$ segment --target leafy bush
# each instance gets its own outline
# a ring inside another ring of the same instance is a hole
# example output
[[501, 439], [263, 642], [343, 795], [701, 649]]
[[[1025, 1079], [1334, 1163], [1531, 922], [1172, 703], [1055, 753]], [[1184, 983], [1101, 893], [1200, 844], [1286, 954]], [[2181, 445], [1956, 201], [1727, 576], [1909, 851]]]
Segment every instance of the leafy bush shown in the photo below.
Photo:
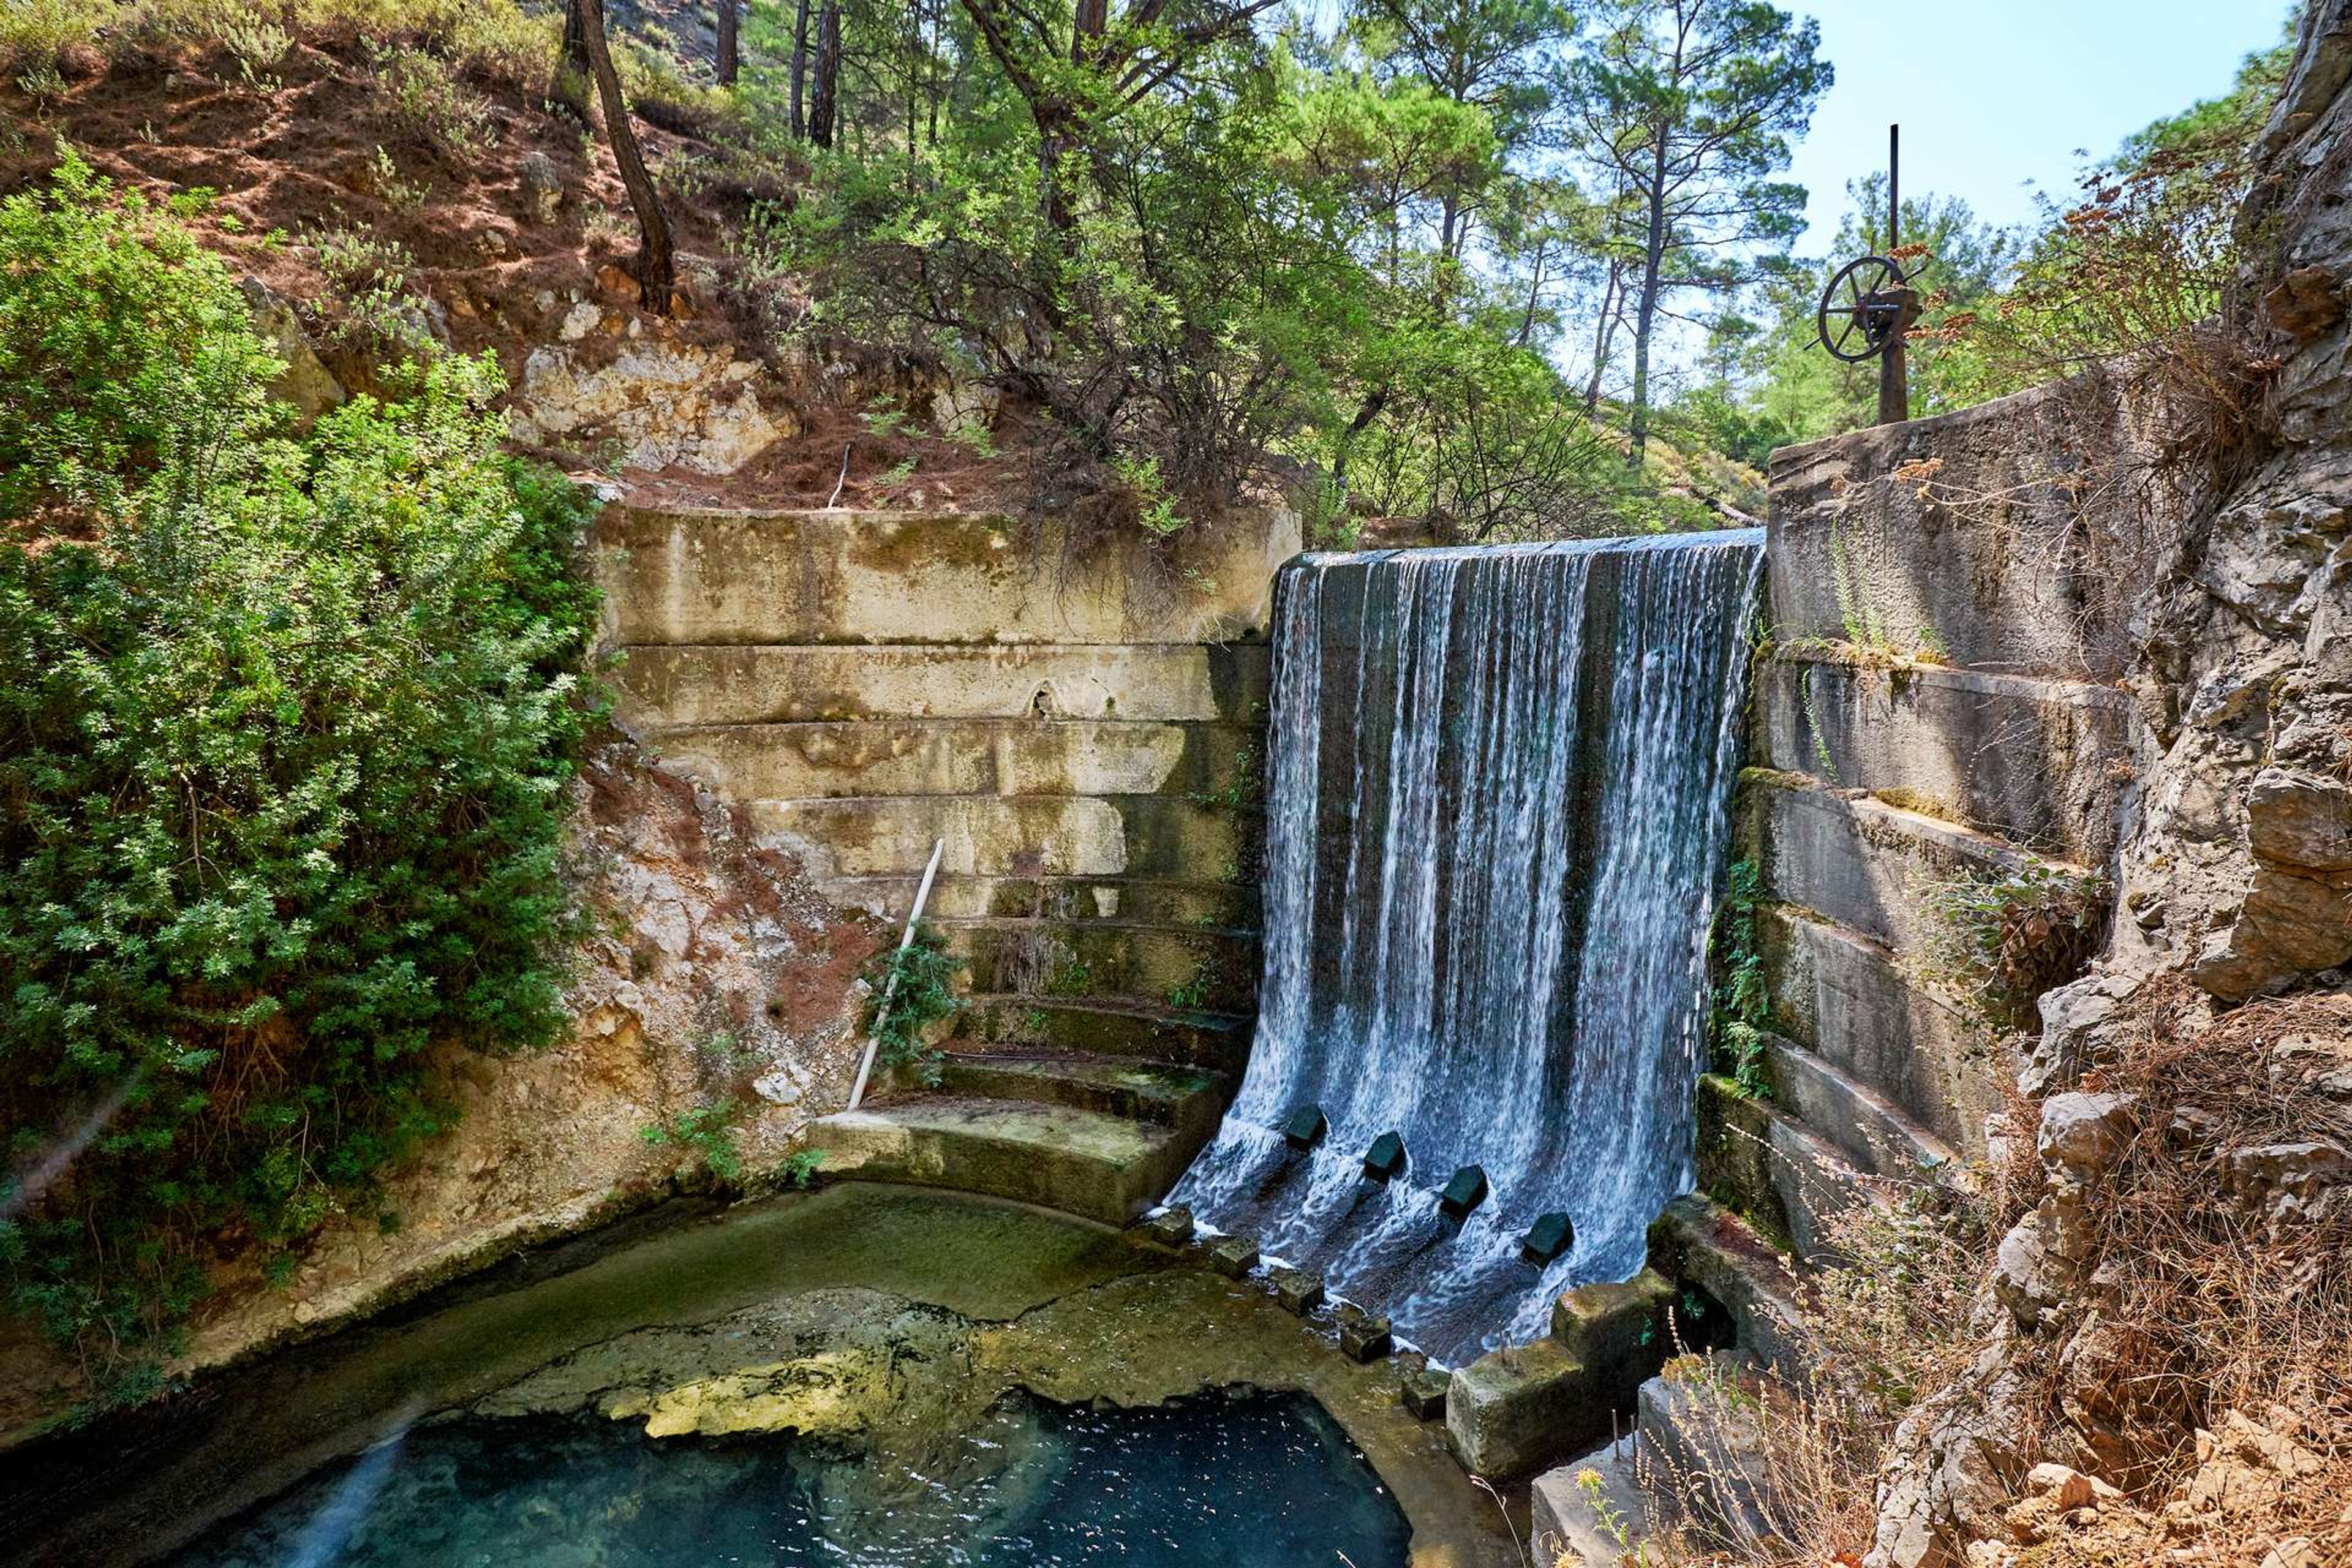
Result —
[[885, 1067], [909, 1067], [928, 1082], [936, 1078], [936, 1054], [926, 1049], [925, 1036], [931, 1026], [961, 1010], [962, 1004], [951, 989], [954, 975], [964, 967], [964, 961], [948, 954], [938, 929], [928, 921], [917, 922], [912, 942], [877, 957], [866, 976], [873, 992], [866, 1009], [866, 1026], [877, 1041], [877, 1058]]
[[733, 1101], [708, 1104], [681, 1111], [667, 1123], [655, 1123], [639, 1130], [641, 1141], [653, 1147], [676, 1146], [691, 1152], [703, 1173], [719, 1182], [731, 1184], [741, 1180], [743, 1169], [735, 1121], [740, 1107]]
[[479, 153], [497, 144], [497, 119], [490, 101], [458, 79], [455, 68], [447, 60], [417, 47], [396, 46], [379, 52], [374, 58], [377, 85], [390, 120], [416, 139], [447, 156], [461, 157]]
[[1761, 870], [1755, 861], [1742, 857], [1729, 865], [1724, 899], [1718, 910], [1711, 942], [1716, 984], [1709, 1026], [1715, 1070], [1731, 1079], [1743, 1094], [1754, 1099], [1769, 1098], [1770, 1090], [1765, 1065], [1762, 1032], [1769, 1021], [1769, 987], [1760, 949], [1759, 925], [1760, 912], [1768, 899]]
[[1929, 958], [1944, 977], [1961, 986], [1989, 1020], [2001, 1026], [2026, 1028], [2034, 1022], [2036, 1000], [2045, 992], [2079, 975], [2090, 960], [2107, 911], [2108, 886], [2100, 873], [2077, 871], [2034, 859], [2004, 875], [1965, 878], [1936, 884], [1927, 890], [1927, 904], [1941, 924]]
[[547, 1040], [561, 1022], [552, 948], [570, 918], [556, 863], [570, 758], [589, 715], [574, 687], [594, 607], [572, 547], [593, 503], [565, 482], [503, 458], [493, 363], [454, 357], [394, 375], [398, 402], [357, 397], [296, 442], [265, 389], [279, 366], [253, 334], [236, 286], [175, 216], [117, 192], [68, 156], [52, 191], [0, 202], [0, 514], [21, 536], [0, 550], [0, 1099], [18, 1161], [45, 1173], [0, 1196], [0, 1247], [20, 1306], [103, 1369], [181, 1312], [199, 1288], [204, 1244], [223, 1234], [284, 1247], [364, 1194], [372, 1173], [447, 1120], [428, 1097], [422, 1054], [437, 1040], [515, 1047]]

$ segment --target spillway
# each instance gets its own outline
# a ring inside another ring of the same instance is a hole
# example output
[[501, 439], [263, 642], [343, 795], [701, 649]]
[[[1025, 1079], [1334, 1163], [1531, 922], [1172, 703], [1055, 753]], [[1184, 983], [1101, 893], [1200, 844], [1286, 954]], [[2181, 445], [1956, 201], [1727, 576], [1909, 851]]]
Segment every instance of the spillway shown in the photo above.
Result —
[[[1705, 1051], [1707, 932], [1721, 872], [1763, 535], [1745, 531], [1543, 545], [1302, 555], [1277, 581], [1260, 1022], [1246, 1077], [1219, 1132], [1171, 1196], [1213, 1227], [1255, 1236], [1266, 1254], [1321, 1273], [1332, 1291], [1390, 1314], [1400, 1335], [1444, 1362], [1544, 1331], [1552, 1296], [1574, 1283], [1627, 1277], [1642, 1266], [1647, 1222], [1692, 1180], [1694, 1094]], [[1573, 1247], [1547, 1264], [1522, 1257], [1521, 1234], [1553, 1210], [1573, 1220]], [[1441, 1213], [1440, 1190], [1465, 1164], [1484, 1170], [1491, 1194], [1465, 1218]], [[1390, 1131], [1402, 1135], [1408, 1168], [1385, 1184], [1364, 1176], [1365, 1151]], [[1321, 1108], [1328, 1131], [1305, 1150], [1285, 1142], [1283, 1127], [1307, 1107]]]

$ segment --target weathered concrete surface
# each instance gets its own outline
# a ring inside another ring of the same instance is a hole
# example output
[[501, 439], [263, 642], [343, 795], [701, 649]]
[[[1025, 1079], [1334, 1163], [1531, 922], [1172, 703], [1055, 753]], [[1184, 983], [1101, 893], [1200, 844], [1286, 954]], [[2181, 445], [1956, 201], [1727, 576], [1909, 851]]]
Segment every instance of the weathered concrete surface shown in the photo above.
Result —
[[1267, 691], [1268, 649], [1264, 644], [1029, 645], [889, 647], [637, 645], [628, 647], [614, 678], [623, 721], [648, 728], [906, 718], [1121, 720], [1149, 722], [1244, 721], [1262, 712]]
[[[1637, 1563], [1646, 1537], [1647, 1501], [1637, 1473], [1636, 1439], [1630, 1432], [1535, 1479], [1530, 1484], [1529, 1558], [1542, 1568], [1617, 1568], [1631, 1556]], [[1592, 1490], [1585, 1484], [1588, 1475], [1594, 1480]]]
[[1456, 1458], [1472, 1474], [1498, 1480], [1524, 1476], [1586, 1446], [1608, 1432], [1613, 1408], [1585, 1365], [1558, 1341], [1548, 1337], [1526, 1345], [1506, 1346], [1454, 1371], [1448, 1391], [1445, 1421], [1448, 1442]]
[[809, 1147], [823, 1156], [822, 1169], [831, 1177], [950, 1187], [960, 1192], [1017, 1200], [1116, 1226], [1130, 1222], [1169, 1188], [1198, 1150], [1204, 1129], [1183, 1130], [1077, 1106], [958, 1096], [925, 1097], [902, 1103], [871, 1104], [819, 1119], [808, 1129]]
[[1701, 1077], [1698, 1093], [1698, 1173], [1705, 1190], [1717, 1194], [1807, 1263], [1836, 1258], [1831, 1226], [1837, 1215], [1874, 1197], [1861, 1172], [1840, 1147], [1780, 1103], [1741, 1095], [1728, 1079], [1711, 1074]]
[[1242, 725], [1090, 721], [902, 719], [668, 728], [646, 731], [645, 741], [671, 766], [733, 799], [979, 794], [1045, 796], [1173, 794], [1220, 796], [1250, 787], [1258, 730]]
[[1925, 651], [1956, 666], [2100, 679], [2119, 674], [2132, 653], [2133, 619], [2147, 574], [2158, 569], [2167, 541], [2147, 535], [2145, 512], [2112, 494], [2120, 457], [2152, 450], [2164, 416], [2126, 394], [2116, 380], [2095, 374], [1945, 416], [1866, 429], [1777, 450], [1770, 460], [1768, 629], [1777, 641], [1823, 638], [1906, 654]]
[[1901, 1183], [1929, 1181], [1958, 1173], [1958, 1152], [1915, 1122], [1893, 1102], [1843, 1073], [1832, 1063], [1778, 1036], [1766, 1036], [1766, 1050], [1777, 1106], [1827, 1140], [1858, 1170]]
[[[1742, 849], [1763, 867], [1768, 885], [1777, 898], [1822, 914], [1914, 961], [1932, 951], [1941, 928], [1927, 899], [1937, 884], [2012, 875], [2034, 864], [2034, 858], [1983, 833], [1865, 796], [1851, 796], [1801, 776], [1749, 769], [1741, 784], [1739, 832]], [[2050, 861], [2058, 870], [2080, 874], [2080, 868]]]
[[[1118, 876], [1074, 877], [983, 877], [943, 873], [935, 879], [927, 912], [943, 923], [990, 919], [1029, 920], [1069, 924], [1105, 921], [1239, 932], [1255, 930], [1260, 904], [1258, 889], [1229, 881], [1186, 881], [1173, 879]], [[837, 903], [883, 913], [909, 908], [919, 879], [917, 874], [824, 879], [814, 885]]]
[[1663, 1361], [1672, 1339], [1670, 1318], [1675, 1297], [1673, 1282], [1646, 1267], [1628, 1281], [1588, 1284], [1565, 1291], [1555, 1300], [1549, 1334], [1589, 1370], [1595, 1389], [1613, 1408], [1629, 1409], [1636, 1389]]
[[1928, 983], [1907, 976], [1886, 947], [1855, 931], [1780, 905], [1766, 912], [1759, 925], [1775, 1024], [1784, 1034], [1896, 1104], [1934, 1136], [1975, 1158], [1984, 1151], [1984, 1119], [2002, 1104], [2001, 1081], [2012, 1069], [2006, 1052], [1992, 1032]]
[[1725, 1307], [1738, 1324], [1738, 1344], [1768, 1363], [1792, 1374], [1801, 1368], [1794, 1329], [1801, 1320], [1799, 1302], [1801, 1287], [1784, 1255], [1738, 1215], [1702, 1195], [1688, 1194], [1672, 1201], [1650, 1228], [1649, 1265], [1668, 1279], [1696, 1284]]
[[1840, 648], [1822, 655], [1784, 648], [1759, 663], [1757, 692], [1761, 761], [1778, 770], [1813, 773], [1830, 784], [1920, 803], [2024, 847], [2085, 865], [2105, 866], [2113, 859], [2144, 742], [2131, 696], [2113, 687], [1874, 659], [1864, 651]]
[[1255, 1026], [1255, 1014], [1223, 1014], [1118, 998], [1069, 998], [1035, 994], [982, 994], [971, 996], [956, 1025], [963, 1039], [1000, 1046], [1074, 1051], [1202, 1066], [1238, 1078], [1244, 1068]]
[[612, 506], [598, 519], [590, 541], [605, 595], [605, 637], [614, 646], [732, 644], [1203, 643], [1255, 638], [1266, 627], [1273, 569], [1300, 547], [1295, 518], [1267, 527], [1258, 520], [1187, 531], [1171, 543], [1173, 561], [1147, 560], [1152, 542], [1123, 536], [1081, 556], [1057, 523], [1031, 528], [1002, 516], [894, 511], [744, 511]]
[[1255, 933], [1118, 921], [990, 921], [952, 922], [944, 926], [950, 950], [970, 962], [969, 983], [975, 993], [1056, 995], [1103, 994], [1180, 1001], [1186, 1006], [1222, 1013], [1246, 1013], [1255, 1006], [1259, 967]]

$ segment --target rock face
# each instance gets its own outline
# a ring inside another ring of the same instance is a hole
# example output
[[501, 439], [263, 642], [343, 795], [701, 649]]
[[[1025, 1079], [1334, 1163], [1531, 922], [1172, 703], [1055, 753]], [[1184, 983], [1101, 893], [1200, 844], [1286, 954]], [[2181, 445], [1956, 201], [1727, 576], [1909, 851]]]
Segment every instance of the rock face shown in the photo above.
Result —
[[624, 324], [624, 316], [586, 300], [574, 304], [559, 331], [563, 342], [534, 349], [524, 363], [509, 418], [519, 440], [596, 448], [627, 467], [658, 469], [675, 465], [707, 476], [731, 474], [779, 438], [794, 433], [789, 416], [769, 414], [752, 385], [761, 367], [729, 349], [648, 339], [630, 342], [605, 362], [568, 345]]

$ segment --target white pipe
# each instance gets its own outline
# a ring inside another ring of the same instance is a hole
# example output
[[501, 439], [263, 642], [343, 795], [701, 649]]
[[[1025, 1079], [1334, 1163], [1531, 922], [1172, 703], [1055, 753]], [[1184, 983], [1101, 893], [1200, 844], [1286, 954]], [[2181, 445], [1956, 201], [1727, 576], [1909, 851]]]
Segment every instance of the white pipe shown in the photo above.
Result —
[[[898, 976], [898, 966], [894, 963], [887, 978], [884, 992], [877, 1010], [875, 1027], [869, 1034], [857, 1076], [846, 1107], [855, 1110], [862, 1101], [877, 1053], [879, 1029], [893, 998]], [[944, 838], [936, 840], [897, 951], [902, 952], [914, 942], [916, 926], [928, 900], [943, 851]]]

